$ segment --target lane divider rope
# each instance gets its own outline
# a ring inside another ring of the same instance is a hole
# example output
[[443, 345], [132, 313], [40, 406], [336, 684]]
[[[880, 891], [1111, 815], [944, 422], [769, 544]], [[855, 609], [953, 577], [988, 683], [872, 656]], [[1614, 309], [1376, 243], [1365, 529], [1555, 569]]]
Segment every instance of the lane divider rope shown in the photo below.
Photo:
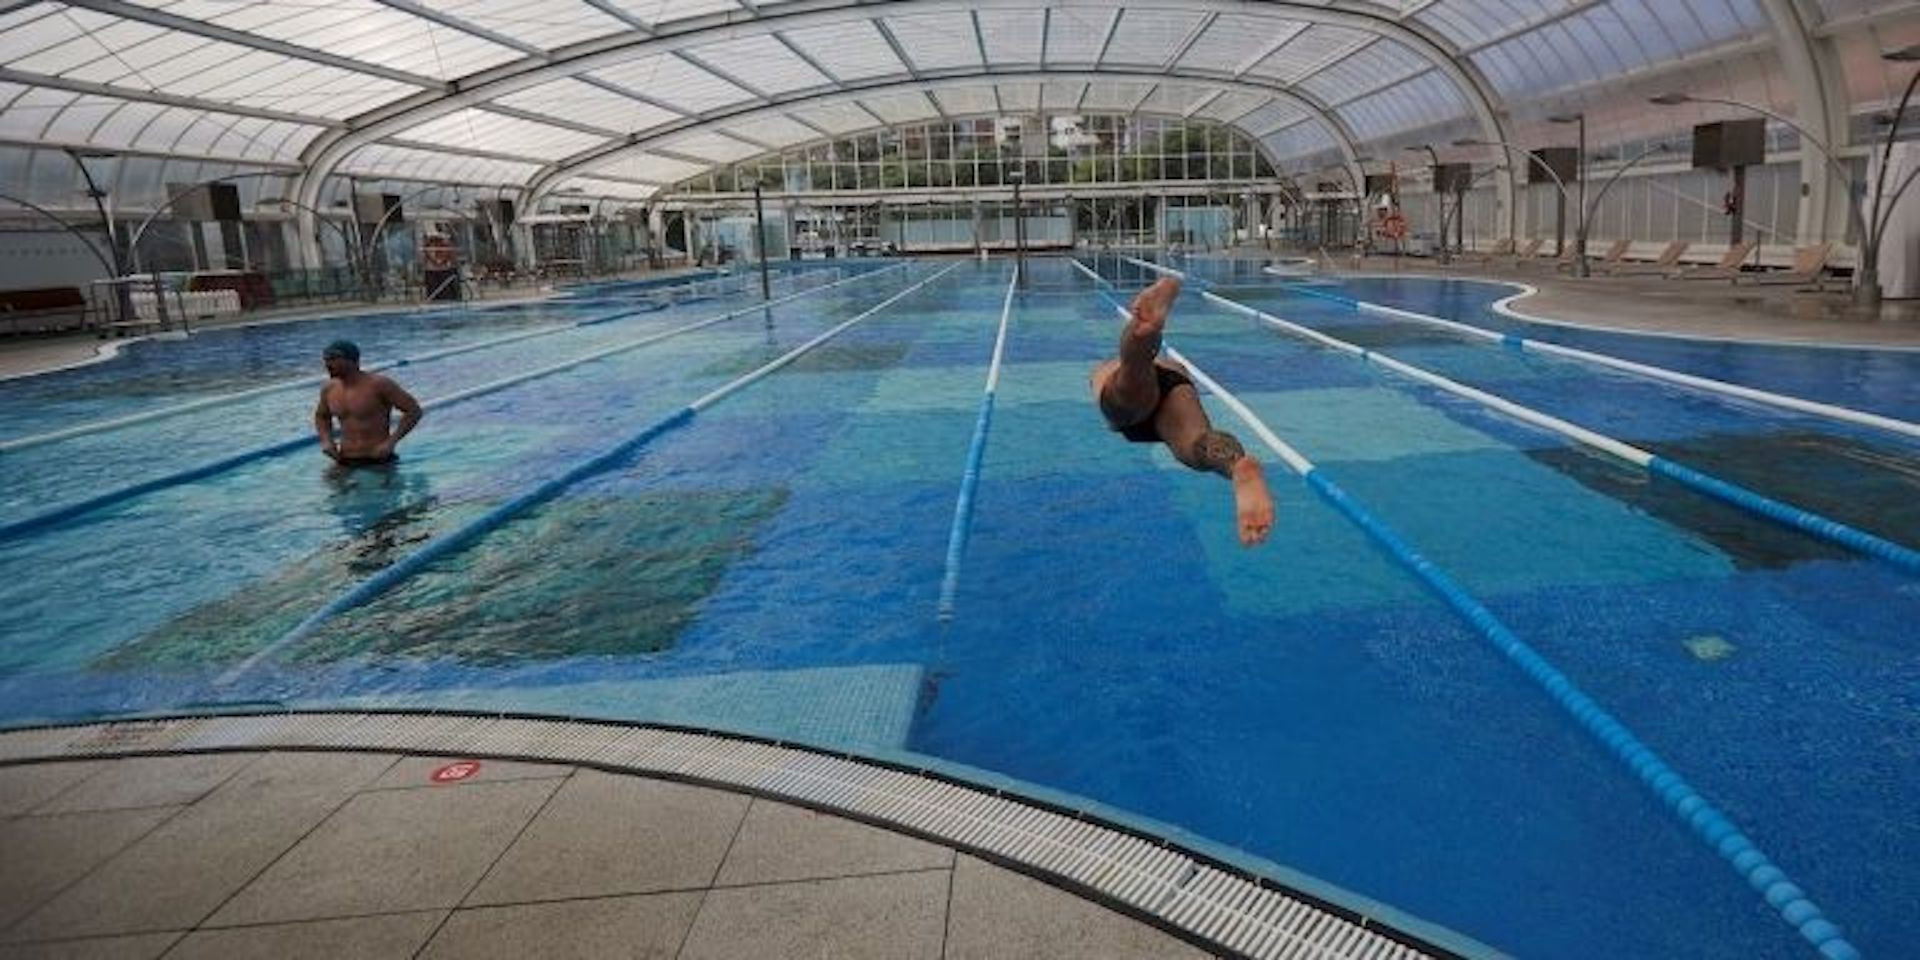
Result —
[[521, 514], [549, 500], [579, 481], [612, 468], [654, 439], [691, 422], [700, 411], [775, 372], [844, 331], [932, 283], [958, 267], [957, 262], [914, 283], [850, 319], [836, 325], [764, 365], [708, 393], [596, 455], [581, 462], [460, 527], [433, 539], [427, 545], [390, 565], [327, 603], [279, 637], [215, 679], [216, 686], [231, 685], [270, 657], [312, 635], [322, 624], [343, 612], [368, 603], [441, 558], [456, 552]]
[[[1793, 928], [1827, 960], [1860, 960], [1860, 953], [1818, 906], [1733, 823], [1624, 725], [1500, 620], [1494, 613], [1293, 448], [1281, 442], [1251, 410], [1187, 358], [1168, 347], [1168, 355], [1185, 366], [1197, 382], [1229, 408], [1315, 491], [1407, 570], [1419, 578], [1499, 652], [1515, 665], [1621, 764], [1685, 826], [1732, 867]], [[1128, 312], [1108, 297], [1124, 317]]]
[[985, 385], [967, 455], [946, 554], [945, 567], [937, 608], [937, 618], [943, 623], [954, 619], [960, 568], [970, 530], [974, 501], [989, 433], [997, 388], [1002, 366], [1012, 306], [1019, 279], [1019, 267], [1016, 263], [1006, 291]]
[[[124, 486], [0, 525], [0, 542], [43, 530], [87, 514], [156, 491], [204, 479], [264, 459], [292, 452], [317, 443], [315, 436], [310, 432], [284, 440], [255, 447], [197, 466]], [[498, 379], [423, 402], [422, 409], [437, 409], [617, 354], [641, 348], [674, 337], [849, 283], [881, 276], [904, 268], [905, 264], [863, 273], [768, 301], [730, 311], [564, 361]]]
[[1653, 379], [1819, 417], [1881, 430], [1920, 439], [1920, 423], [1682, 372], [1540, 340], [1493, 331], [1470, 324], [1292, 284], [1288, 292], [1344, 304], [1364, 313], [1437, 326], [1463, 335], [1495, 342], [1512, 349], [1565, 357]]
[[1201, 296], [1209, 302], [1325, 347], [1350, 354], [1406, 377], [1478, 403], [1520, 421], [1560, 435], [1656, 475], [1770, 521], [1889, 564], [1911, 574], [1920, 575], [1920, 551], [1795, 505], [1786, 503], [1619, 440], [1434, 373], [1215, 294], [1201, 285]]
[[[302, 387], [316, 387], [328, 381], [324, 374], [281, 381], [156, 409], [88, 422], [37, 434], [0, 441], [0, 455], [73, 438], [101, 433]], [[365, 370], [375, 372], [421, 364], [459, 355], [610, 322], [663, 309], [662, 303], [628, 307], [567, 323], [514, 333], [367, 366]], [[570, 302], [563, 299], [552, 302], [566, 305]]]

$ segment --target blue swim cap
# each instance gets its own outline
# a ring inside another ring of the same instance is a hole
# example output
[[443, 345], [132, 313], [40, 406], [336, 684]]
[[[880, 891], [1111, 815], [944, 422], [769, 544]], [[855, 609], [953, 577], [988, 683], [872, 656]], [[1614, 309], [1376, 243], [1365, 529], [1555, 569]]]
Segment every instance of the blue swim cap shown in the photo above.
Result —
[[339, 339], [328, 344], [322, 351], [323, 358], [337, 356], [352, 362], [358, 362], [360, 358], [360, 351], [356, 344], [349, 340]]

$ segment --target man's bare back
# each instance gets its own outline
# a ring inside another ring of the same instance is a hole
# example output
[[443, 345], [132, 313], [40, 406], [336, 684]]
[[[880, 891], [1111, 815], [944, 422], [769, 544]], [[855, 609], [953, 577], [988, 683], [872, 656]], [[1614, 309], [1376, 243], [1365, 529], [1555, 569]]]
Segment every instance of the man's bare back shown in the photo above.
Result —
[[[371, 464], [392, 461], [397, 444], [422, 418], [422, 408], [411, 395], [388, 377], [359, 370], [357, 347], [343, 340], [330, 345], [322, 355], [331, 378], [322, 389], [314, 414], [314, 425], [324, 453], [344, 465]], [[392, 412], [397, 409], [403, 414], [397, 427], [392, 424]], [[334, 425], [337, 420], [340, 435], [335, 441]]]

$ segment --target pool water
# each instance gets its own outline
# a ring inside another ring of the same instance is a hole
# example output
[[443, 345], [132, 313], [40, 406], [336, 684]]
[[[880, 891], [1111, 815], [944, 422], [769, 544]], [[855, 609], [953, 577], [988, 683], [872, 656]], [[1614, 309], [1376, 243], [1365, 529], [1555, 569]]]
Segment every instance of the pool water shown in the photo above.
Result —
[[[1114, 347], [1115, 321], [1090, 280], [1064, 260], [1034, 260], [1014, 307], [952, 623], [936, 620], [944, 558], [1011, 265], [917, 263], [432, 412], [390, 472], [329, 473], [315, 452], [266, 459], [0, 544], [0, 721], [259, 706], [462, 706], [699, 724], [1010, 779], [1170, 832], [1278, 876], [1298, 871], [1522, 957], [1807, 956], [1807, 946], [1718, 858], [1462, 621], [1268, 456], [1280, 521], [1265, 548], [1238, 548], [1226, 484], [1108, 433], [1088, 399], [1087, 370]], [[1920, 933], [1910, 902], [1920, 886], [1920, 735], [1913, 630], [1920, 594], [1913, 578], [1598, 459], [1553, 437], [1185, 297], [1169, 340], [1599, 700], [1747, 831], [1870, 956], [1898, 956]], [[1447, 337], [1245, 277], [1228, 291], [1237, 299], [1564, 416], [1920, 547], [1911, 482], [1920, 453], [1904, 441]], [[140, 346], [121, 362], [0, 385], [1, 438], [180, 399], [189, 389], [120, 391], [116, 365], [136, 384], [188, 376], [211, 392], [300, 371], [301, 359], [343, 331], [377, 344], [368, 359], [541, 323], [557, 333], [395, 372], [423, 398], [675, 327], [751, 301], [726, 297], [563, 331], [576, 306], [458, 319], [349, 318]], [[305, 389], [2, 457], [10, 513], [38, 510], [304, 428], [313, 401]], [[922, 279], [931, 283], [378, 598], [281, 647], [288, 628], [357, 581]], [[1096, 266], [1124, 288], [1146, 277], [1109, 259]], [[1492, 301], [1448, 294], [1468, 321]], [[236, 678], [229, 671], [263, 648], [272, 654]], [[1252, 438], [1215, 403], [1219, 425]]]

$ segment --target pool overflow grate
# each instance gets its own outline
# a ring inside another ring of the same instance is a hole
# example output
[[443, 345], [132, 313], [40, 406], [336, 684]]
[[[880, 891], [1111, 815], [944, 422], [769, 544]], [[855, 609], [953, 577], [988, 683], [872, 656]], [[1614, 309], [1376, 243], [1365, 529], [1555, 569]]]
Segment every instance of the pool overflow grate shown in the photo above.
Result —
[[320, 712], [149, 719], [0, 732], [0, 764], [81, 758], [223, 751], [332, 750], [465, 755], [560, 763], [676, 779], [759, 794], [906, 832], [977, 854], [1114, 907], [1214, 952], [1254, 958], [1401, 960], [1456, 955], [1374, 920], [1249, 877], [1168, 844], [1081, 816], [921, 772], [778, 743], [686, 729], [481, 714], [381, 712], [347, 713]]

